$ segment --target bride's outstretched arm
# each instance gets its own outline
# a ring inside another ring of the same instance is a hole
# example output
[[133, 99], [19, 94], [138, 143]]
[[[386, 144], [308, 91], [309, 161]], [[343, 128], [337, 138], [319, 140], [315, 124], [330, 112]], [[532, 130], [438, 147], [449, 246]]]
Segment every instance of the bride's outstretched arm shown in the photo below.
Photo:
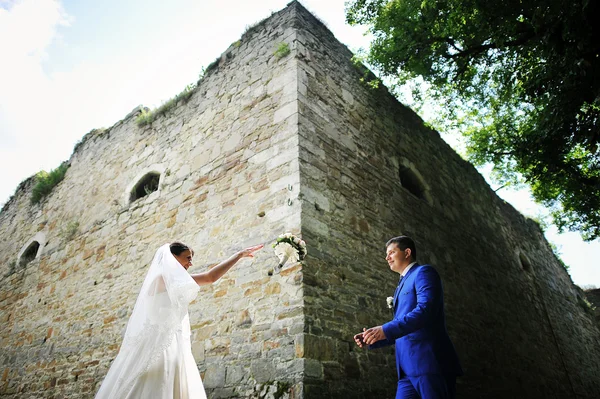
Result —
[[259, 245], [247, 248], [236, 253], [229, 258], [205, 272], [191, 275], [198, 285], [204, 285], [213, 283], [223, 276], [225, 273], [241, 259], [245, 257], [253, 257], [255, 252], [261, 249], [264, 245]]

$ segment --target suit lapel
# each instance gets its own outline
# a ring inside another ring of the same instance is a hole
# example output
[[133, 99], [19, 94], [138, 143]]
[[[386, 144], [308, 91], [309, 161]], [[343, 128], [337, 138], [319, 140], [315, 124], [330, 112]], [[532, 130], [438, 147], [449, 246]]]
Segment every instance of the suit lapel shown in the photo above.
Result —
[[394, 297], [394, 312], [396, 311], [398, 304], [399, 295], [403, 287], [411, 273], [420, 265], [417, 263], [410, 268], [406, 274], [402, 279], [399, 284], [395, 292]]
[[399, 289], [401, 290], [404, 285], [411, 274], [419, 265], [418, 262], [411, 267], [403, 278], [399, 285]]
[[399, 284], [396, 289], [394, 296], [393, 309], [394, 307], [394, 313], [396, 312], [398, 305], [398, 299], [400, 291], [400, 284]]
[[394, 310], [396, 309], [397, 301], [400, 290], [400, 282], [397, 286], [395, 291], [394, 294], [394, 303], [393, 301], [394, 306]]

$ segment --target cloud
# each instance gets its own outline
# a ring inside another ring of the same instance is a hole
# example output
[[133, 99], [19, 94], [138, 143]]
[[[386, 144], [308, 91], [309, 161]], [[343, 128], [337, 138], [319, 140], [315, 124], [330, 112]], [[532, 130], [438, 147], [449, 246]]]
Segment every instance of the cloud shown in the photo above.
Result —
[[57, 27], [69, 25], [69, 18], [58, 1], [54, 0], [23, 0], [14, 3], [8, 9], [0, 9], [0, 37], [4, 38], [0, 42], [0, 53], [5, 61], [0, 64], [0, 84], [3, 89], [0, 93], [0, 120], [19, 118], [24, 103], [36, 100], [31, 91], [43, 86], [48, 82], [42, 67], [42, 62], [47, 55], [46, 50], [57, 37]]
[[[53, 169], [70, 156], [74, 145], [85, 133], [94, 128], [109, 127], [123, 117], [136, 106], [147, 101], [145, 105], [154, 106], [174, 95], [186, 85], [196, 80], [202, 65], [196, 60], [185, 59], [189, 55], [189, 39], [175, 46], [167, 42], [159, 44], [153, 42], [152, 51], [141, 45], [133, 46], [134, 51], [128, 51], [120, 56], [112, 56], [107, 49], [118, 47], [118, 43], [101, 40], [86, 46], [88, 51], [92, 46], [97, 53], [102, 52], [100, 57], [89, 57], [90, 52], [70, 47], [68, 30], [74, 19], [66, 13], [58, 0], [21, 0], [13, 3], [0, 2], [0, 37], [11, 40], [0, 40], [0, 53], [6, 62], [0, 63], [0, 161], [0, 170], [11, 172], [3, 174], [0, 183], [0, 205], [7, 200], [21, 180], [42, 170]], [[61, 69], [43, 67], [56, 64], [58, 59], [55, 45], [62, 40], [61, 29], [67, 39], [60, 48], [69, 54], [68, 60], [61, 58]], [[196, 69], [194, 73], [182, 74], [181, 65]], [[142, 42], [146, 35], [139, 35]], [[112, 28], [119, 31], [119, 25]]]
[[48, 56], [47, 51], [50, 46], [61, 38], [57, 29], [69, 26], [73, 19], [64, 11], [61, 2], [54, 0], [22, 0], [13, 2], [2, 2], [0, 12], [0, 53], [5, 61], [0, 64], [0, 143], [0, 169], [12, 171], [3, 175], [0, 187], [0, 201], [7, 199], [22, 178], [38, 171], [42, 167], [48, 169], [59, 165], [48, 166], [56, 140], [48, 130], [48, 123], [59, 118], [54, 111], [57, 100], [53, 94], [53, 81], [44, 71], [43, 64]]
[[56, 28], [61, 25], [69, 26], [69, 17], [64, 11], [60, 2], [53, 0], [23, 0], [14, 3], [5, 9], [0, 9], [0, 35], [4, 38], [0, 44], [1, 53], [20, 59], [31, 57], [39, 59], [56, 36]]
[[[57, 27], [69, 25], [69, 18], [58, 1], [54, 0], [23, 0], [12, 3], [0, 10], [0, 45], [0, 53], [5, 61], [0, 64], [0, 127], [0, 137], [4, 147], [6, 143], [15, 145], [18, 140], [27, 138], [27, 133], [32, 131], [31, 127], [37, 125], [32, 110], [43, 100], [38, 94], [44, 91], [48, 84], [48, 79], [43, 70], [42, 63], [46, 55], [46, 50], [57, 37]], [[24, 137], [20, 137], [24, 131]]]

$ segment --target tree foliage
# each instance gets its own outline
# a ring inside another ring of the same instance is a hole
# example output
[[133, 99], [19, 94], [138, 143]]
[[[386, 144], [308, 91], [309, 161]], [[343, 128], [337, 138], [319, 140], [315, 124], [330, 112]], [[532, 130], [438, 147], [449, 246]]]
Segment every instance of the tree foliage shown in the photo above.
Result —
[[554, 220], [558, 227], [581, 232], [584, 238], [590, 240], [600, 237], [600, 128], [600, 34], [593, 16], [598, 14], [598, 0], [580, 0], [567, 3], [556, 0], [352, 0], [347, 7], [348, 23], [368, 25], [374, 36], [367, 61], [382, 73], [404, 83], [421, 77], [427, 84], [421, 94], [445, 104], [441, 129], [458, 126], [467, 139], [468, 157], [476, 164], [493, 163], [496, 174], [506, 181], [519, 177], [529, 184], [536, 200], [552, 209]]

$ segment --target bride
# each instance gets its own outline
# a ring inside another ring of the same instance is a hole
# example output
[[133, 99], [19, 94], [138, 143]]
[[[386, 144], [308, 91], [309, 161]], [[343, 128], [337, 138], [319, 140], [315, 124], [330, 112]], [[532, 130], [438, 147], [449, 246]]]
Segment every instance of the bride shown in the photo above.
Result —
[[253, 246], [240, 251], [206, 272], [191, 275], [186, 271], [192, 264], [193, 251], [183, 243], [176, 242], [164, 245], [157, 250], [129, 320], [121, 347], [96, 395], [96, 399], [125, 399], [144, 398], [177, 399], [206, 398], [203, 385], [191, 350], [188, 305], [196, 296], [199, 290], [199, 285], [210, 284], [222, 277], [231, 267], [244, 257], [253, 257], [255, 251], [261, 249], [264, 245]]

